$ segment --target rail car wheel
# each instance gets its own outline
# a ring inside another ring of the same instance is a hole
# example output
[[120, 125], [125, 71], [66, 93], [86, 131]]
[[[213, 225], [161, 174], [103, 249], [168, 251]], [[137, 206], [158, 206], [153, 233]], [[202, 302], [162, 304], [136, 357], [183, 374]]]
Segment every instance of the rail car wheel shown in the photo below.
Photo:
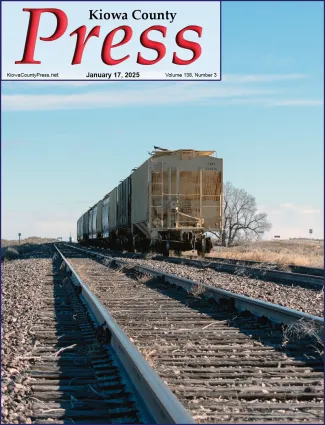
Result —
[[168, 241], [164, 243], [162, 247], [162, 252], [163, 256], [169, 257], [170, 253], [169, 241], [168, 243]]
[[117, 251], [123, 251], [123, 242], [120, 238], [118, 239], [117, 240]]
[[213, 246], [212, 243], [210, 236], [209, 238], [206, 238], [206, 248], [205, 253], [208, 254], [211, 252]]
[[149, 249], [149, 245], [146, 239], [137, 235], [134, 238], [134, 247], [137, 252], [145, 253]]
[[197, 251], [198, 256], [200, 256], [204, 255], [205, 250], [204, 243], [203, 245], [202, 240], [199, 240], [195, 245], [195, 247]]
[[135, 235], [134, 238], [133, 245], [136, 251], [137, 252], [141, 252], [141, 238], [137, 235]]
[[133, 252], [135, 251], [134, 246], [134, 239], [132, 234], [131, 232], [128, 236], [128, 250], [129, 252]]

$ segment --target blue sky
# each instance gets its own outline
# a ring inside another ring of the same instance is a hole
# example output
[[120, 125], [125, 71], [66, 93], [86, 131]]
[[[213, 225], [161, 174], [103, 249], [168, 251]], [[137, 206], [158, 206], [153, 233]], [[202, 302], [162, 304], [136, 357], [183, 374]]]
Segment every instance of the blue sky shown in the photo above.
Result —
[[219, 157], [224, 158], [224, 179], [254, 195], [261, 211], [266, 211], [273, 226], [268, 238], [278, 234], [284, 237], [307, 237], [309, 228], [313, 228], [315, 237], [323, 237], [323, 50], [324, 13], [323, 2], [224, 2], [222, 9], [222, 82], [124, 82], [67, 83], [33, 82], [2, 82], [2, 237], [12, 239], [20, 232], [24, 236], [75, 236], [76, 221], [83, 212], [106, 194], [135, 167], [145, 161], [154, 144], [173, 149], [184, 148], [216, 150]]

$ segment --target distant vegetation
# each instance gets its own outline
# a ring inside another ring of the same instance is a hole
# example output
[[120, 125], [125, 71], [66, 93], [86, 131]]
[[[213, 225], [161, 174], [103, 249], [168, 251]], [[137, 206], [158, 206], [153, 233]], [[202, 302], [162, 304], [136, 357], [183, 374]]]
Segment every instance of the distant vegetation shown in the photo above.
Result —
[[[41, 244], [45, 243], [58, 242], [58, 240], [53, 238], [43, 238], [34, 236], [23, 239], [21, 239], [20, 244], [20, 245], [29, 244]], [[13, 240], [1, 239], [1, 247], [6, 247], [15, 245], [19, 245], [19, 242], [17, 238], [17, 240]]]
[[30, 237], [20, 241], [20, 245], [18, 240], [11, 240], [1, 239], [1, 260], [11, 260], [20, 258], [24, 254], [30, 251], [36, 245], [44, 244], [49, 243], [57, 243], [58, 241], [57, 239], [47, 238], [34, 237]]
[[239, 246], [229, 247], [215, 247], [210, 256], [226, 258], [232, 258], [240, 260], [248, 260], [275, 263], [282, 265], [286, 265], [290, 264], [303, 266], [318, 267], [324, 267], [324, 240], [296, 239], [292, 239], [290, 240], [259, 241], [251, 243], [247, 243]]
[[243, 189], [239, 189], [233, 186], [232, 182], [226, 182], [224, 186], [224, 200], [223, 204], [224, 222], [224, 229], [223, 234], [215, 233], [215, 236], [217, 236], [216, 245], [221, 245], [227, 247], [243, 244], [261, 239], [263, 234], [271, 229], [271, 224], [268, 220], [267, 214], [258, 211], [255, 198]]

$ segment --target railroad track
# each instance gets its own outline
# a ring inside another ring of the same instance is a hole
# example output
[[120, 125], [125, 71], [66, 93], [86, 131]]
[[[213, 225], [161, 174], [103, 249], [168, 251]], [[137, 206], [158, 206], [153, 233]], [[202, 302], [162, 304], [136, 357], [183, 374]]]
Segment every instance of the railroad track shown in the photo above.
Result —
[[48, 271], [48, 279], [44, 282], [43, 297], [33, 326], [34, 338], [33, 365], [29, 371], [33, 393], [30, 399], [33, 413], [32, 420], [36, 423], [106, 424], [115, 423], [193, 423], [191, 417], [168, 388], [158, 377], [97, 299], [78, 277], [57, 249], [54, 260], [53, 269]]
[[283, 282], [291, 284], [300, 284], [318, 287], [324, 287], [324, 269], [319, 269], [307, 268], [292, 266], [287, 266], [292, 270], [289, 272], [277, 269], [273, 265], [257, 262], [239, 261], [235, 260], [229, 261], [212, 258], [206, 257], [204, 261], [192, 259], [171, 257], [153, 256], [153, 259], [163, 261], [169, 261], [173, 263], [190, 265], [202, 268], [207, 267], [219, 271], [233, 274], [238, 272], [239, 270], [247, 276], [254, 278], [276, 282]]
[[[202, 423], [303, 423], [323, 423], [323, 364], [320, 352], [322, 348], [316, 344], [317, 332], [313, 333], [315, 339], [303, 338], [296, 340], [292, 337], [314, 327], [322, 333], [323, 319], [236, 295], [218, 291], [175, 276], [168, 275], [118, 259], [108, 258], [96, 252], [91, 252], [62, 245], [62, 250], [75, 270], [101, 300], [114, 318], [196, 421]], [[284, 327], [276, 321], [291, 324]], [[264, 316], [269, 316], [273, 320], [267, 320]]]
[[[255, 268], [269, 268], [273, 270], [277, 270], [284, 271], [278, 264], [274, 263], [263, 262], [247, 260], [229, 259], [231, 258], [215, 257], [206, 256], [204, 257], [206, 261], [220, 262], [230, 264], [248, 266], [252, 266]], [[293, 273], [304, 274], [313, 276], [317, 276], [324, 277], [324, 268], [312, 267], [304, 266], [300, 266], [289, 264], [284, 268], [289, 269], [289, 271]], [[188, 258], [192, 259], [191, 257]]]
[[170, 259], [170, 261], [162, 261], [164, 257], [159, 257], [160, 262], [150, 258], [145, 258], [141, 255], [131, 253], [125, 254], [118, 253], [114, 251], [108, 251], [98, 248], [93, 249], [87, 248], [80, 248], [80, 245], [71, 245], [78, 249], [85, 249], [85, 252], [91, 253], [96, 252], [104, 256], [109, 256], [113, 257], [117, 260], [132, 262], [136, 265], [148, 266], [158, 271], [165, 273], [172, 274], [202, 283], [211, 287], [222, 289], [241, 295], [257, 298], [273, 304], [279, 304], [290, 309], [299, 310], [314, 315], [323, 316], [323, 307], [324, 297], [323, 286], [308, 283], [272, 282], [264, 279], [252, 279], [250, 275], [239, 266], [234, 273], [225, 273], [219, 270], [206, 267], [207, 263], [193, 266], [192, 264], [185, 263], [176, 259]]
[[[275, 265], [265, 263], [250, 261], [241, 261], [207, 257], [203, 260], [187, 258], [171, 257], [166, 257], [159, 255], [151, 255], [152, 260], [168, 262], [178, 264], [188, 265], [200, 268], [209, 268], [221, 272], [233, 274], [240, 274], [255, 279], [279, 283], [286, 283], [290, 285], [301, 285], [304, 287], [309, 287], [320, 288], [324, 286], [324, 269], [295, 266], [290, 265], [290, 272], [277, 269]], [[101, 248], [90, 248], [84, 247], [84, 249], [93, 250], [100, 252], [108, 252], [108, 255], [117, 256], [124, 256], [127, 258], [136, 258], [143, 259], [148, 257], [146, 255], [137, 253], [124, 253], [112, 251], [107, 251]]]

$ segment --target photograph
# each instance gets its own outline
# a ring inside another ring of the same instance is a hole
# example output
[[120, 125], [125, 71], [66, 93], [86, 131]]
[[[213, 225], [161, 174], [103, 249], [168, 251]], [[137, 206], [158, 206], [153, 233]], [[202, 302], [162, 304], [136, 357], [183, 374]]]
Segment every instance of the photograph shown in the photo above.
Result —
[[1, 424], [324, 424], [324, 2], [319, 0], [270, 1], [196, 0], [1, 0]]

